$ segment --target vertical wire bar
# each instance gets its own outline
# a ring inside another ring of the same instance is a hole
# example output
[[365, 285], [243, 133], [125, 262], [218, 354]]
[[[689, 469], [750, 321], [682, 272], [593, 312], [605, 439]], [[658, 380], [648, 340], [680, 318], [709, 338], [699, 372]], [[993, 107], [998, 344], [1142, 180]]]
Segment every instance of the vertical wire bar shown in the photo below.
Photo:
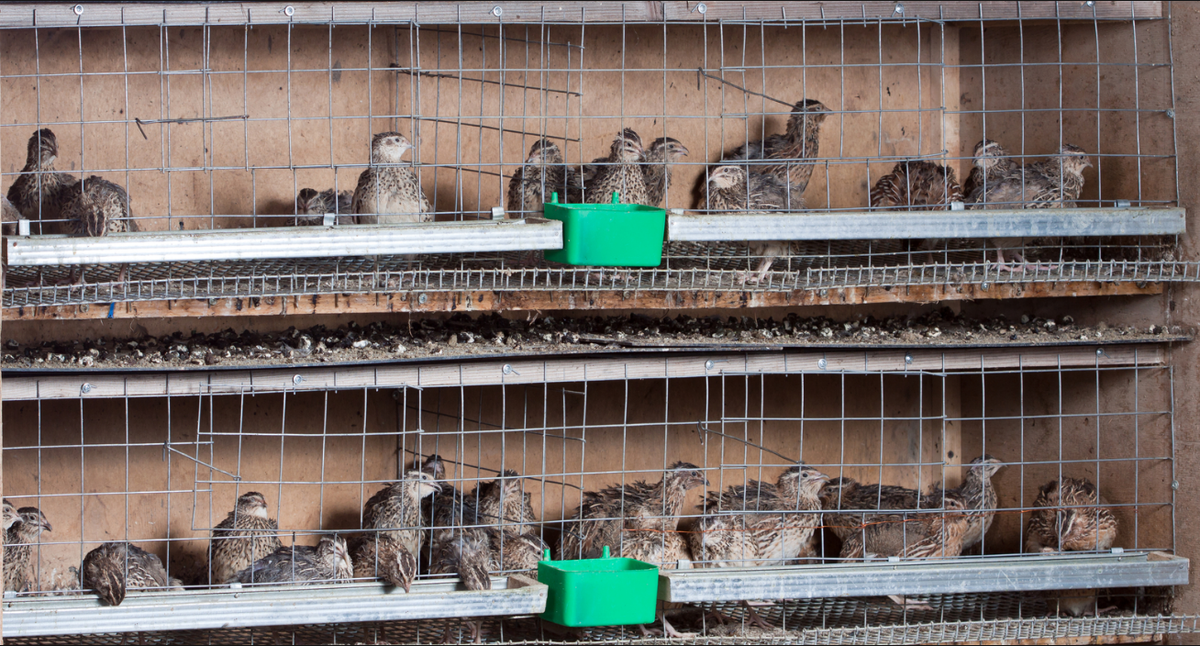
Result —
[[[1143, 170], [1142, 161], [1143, 153], [1142, 149], [1141, 126], [1140, 77], [1140, 64], [1138, 51], [1137, 22], [1131, 19], [1130, 24], [1132, 38], [1132, 42], [1134, 81], [1134, 107], [1136, 154], [1137, 169], [1136, 176], [1139, 202], [1144, 200], [1142, 174]], [[1132, 15], [1134, 12], [1133, 5], [1130, 6]]]

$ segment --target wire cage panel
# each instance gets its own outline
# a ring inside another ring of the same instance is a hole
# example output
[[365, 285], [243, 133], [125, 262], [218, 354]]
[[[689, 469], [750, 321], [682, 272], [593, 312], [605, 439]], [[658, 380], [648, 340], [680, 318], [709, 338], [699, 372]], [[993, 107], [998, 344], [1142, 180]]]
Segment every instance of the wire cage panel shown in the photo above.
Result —
[[[0, 145], [18, 152], [35, 129], [49, 126], [58, 137], [57, 170], [105, 177], [129, 189], [133, 217], [142, 229], [167, 233], [296, 224], [301, 188], [352, 192], [368, 162], [371, 133], [398, 129], [412, 140], [414, 169], [439, 224], [491, 218], [535, 142], [544, 137], [559, 147], [566, 165], [578, 172], [607, 150], [615, 132], [632, 127], [648, 147], [657, 136], [677, 138], [689, 152], [674, 163], [663, 207], [722, 212], [700, 195], [710, 169], [739, 145], [783, 132], [795, 101], [812, 98], [824, 106], [815, 150], [793, 164], [811, 171], [790, 229], [803, 229], [804, 214], [849, 215], [868, 207], [871, 188], [899, 162], [935, 161], [966, 181], [976, 140], [1002, 142], [1014, 164], [1050, 163], [1065, 142], [1083, 147], [1091, 162], [1075, 205], [1099, 218], [1122, 218], [1123, 208], [1172, 208], [1177, 204], [1171, 42], [1159, 3], [979, 5], [969, 6], [861, 4], [856, 11], [791, 4], [715, 6], [703, 13], [685, 3], [597, 7], [502, 4], [421, 8], [394, 4], [338, 9], [309, 4], [267, 8], [101, 6], [58, 16], [68, 9], [19, 7], [6, 16], [5, 63], [0, 72], [7, 102]], [[1069, 281], [1093, 273], [1113, 281], [1194, 280], [1195, 268], [1174, 256], [1175, 229], [1080, 229], [1068, 223], [1049, 233], [1018, 227], [1012, 238], [966, 237], [958, 227], [908, 243], [874, 230], [847, 244], [819, 241], [766, 248], [737, 236], [666, 246], [662, 268], [620, 274], [607, 285], [595, 270], [551, 265], [529, 253], [499, 253], [468, 244], [463, 255], [427, 252], [405, 260], [412, 289], [454, 289], [556, 290], [572, 284], [592, 292], [634, 289], [773, 291], [858, 285], [826, 275], [843, 269], [867, 273], [870, 286], [922, 285], [963, 277], [969, 282]], [[329, 294], [346, 287], [324, 279], [332, 270], [296, 250], [295, 262], [225, 264], [214, 258], [129, 266], [113, 256], [84, 274], [107, 293], [53, 283], [74, 281], [75, 272], [44, 259], [35, 271], [11, 271], [7, 277], [4, 307], [232, 296], [226, 288], [187, 293], [166, 283], [246, 276], [291, 283], [287, 289], [239, 288], [238, 296]], [[996, 251], [1020, 251], [1032, 261], [1009, 276]], [[61, 230], [64, 219], [42, 212], [32, 223], [34, 235]], [[405, 276], [356, 286], [364, 292], [391, 291]], [[907, 198], [893, 210], [948, 209], [950, 204], [920, 205]], [[11, 182], [20, 174], [19, 159], [11, 158], [2, 175]], [[762, 210], [748, 202], [729, 211], [731, 217]], [[537, 214], [536, 205], [507, 210], [508, 217]], [[1112, 262], [1132, 264], [1133, 269], [1099, 271]], [[988, 268], [1004, 276], [985, 281]]]
[[[363, 525], [363, 504], [377, 491], [405, 475], [409, 464], [435, 454], [444, 461], [443, 491], [486, 491], [504, 468], [516, 471], [532, 512], [531, 520], [457, 519], [453, 531], [501, 527], [535, 536], [564, 558], [562, 539], [590, 526], [574, 516], [585, 491], [660, 480], [681, 460], [697, 466], [707, 482], [688, 491], [679, 512], [646, 511], [672, 525], [652, 532], [651, 545], [678, 531], [685, 544], [706, 531], [705, 519], [722, 513], [702, 502], [704, 491], [720, 492], [752, 480], [770, 483], [799, 461], [829, 477], [929, 491], [964, 483], [971, 458], [988, 453], [1005, 464], [991, 481], [997, 496], [992, 527], [977, 545], [949, 562], [905, 558], [892, 575], [903, 590], [927, 584], [948, 566], [1005, 574], [1054, 562], [1072, 582], [1059, 578], [1025, 580], [1026, 589], [1098, 588], [1123, 617], [1162, 612], [1170, 603], [1155, 587], [1186, 583], [1186, 567], [1174, 556], [1173, 372], [1147, 351], [1116, 362], [1091, 352], [1091, 365], [1063, 348], [1035, 350], [953, 357], [935, 352], [867, 363], [839, 360], [792, 361], [769, 353], [739, 364], [717, 357], [681, 359], [682, 372], [648, 373], [634, 360], [567, 359], [486, 365], [463, 364], [414, 366], [406, 384], [379, 387], [383, 368], [251, 372], [190, 381], [170, 379], [96, 376], [86, 390], [65, 382], [78, 377], [18, 379], [5, 389], [7, 495], [17, 506], [36, 505], [55, 526], [31, 545], [30, 588], [5, 602], [27, 631], [47, 632], [59, 594], [64, 608], [77, 605], [77, 563], [102, 540], [129, 540], [158, 555], [186, 590], [162, 593], [148, 590], [131, 598], [152, 615], [183, 603], [198, 609], [227, 592], [210, 584], [206, 556], [210, 533], [242, 493], [261, 491], [285, 543], [310, 544], [323, 532], [354, 536]], [[1026, 548], [1039, 487], [1066, 476], [1094, 482], [1119, 529], [1113, 547], [1049, 557]], [[793, 508], [784, 522], [816, 521], [810, 553], [782, 560], [766, 557], [748, 575], [781, 580], [794, 571], [866, 567], [839, 553], [837, 514]], [[660, 554], [667, 590], [705, 578], [724, 591], [748, 571], [714, 566], [705, 555]], [[955, 519], [952, 507], [924, 502], [899, 511], [905, 524]], [[629, 555], [648, 544], [633, 526], [614, 537], [615, 548]], [[382, 593], [355, 583], [321, 587], [334, 597]], [[434, 585], [455, 580], [422, 568], [418, 581]], [[113, 616], [103, 630], [141, 630]], [[632, 509], [641, 502], [631, 493], [615, 498]], [[880, 595], [865, 584], [842, 594]], [[688, 602], [718, 602], [730, 597], [715, 595]], [[492, 576], [520, 575], [500, 567]]]

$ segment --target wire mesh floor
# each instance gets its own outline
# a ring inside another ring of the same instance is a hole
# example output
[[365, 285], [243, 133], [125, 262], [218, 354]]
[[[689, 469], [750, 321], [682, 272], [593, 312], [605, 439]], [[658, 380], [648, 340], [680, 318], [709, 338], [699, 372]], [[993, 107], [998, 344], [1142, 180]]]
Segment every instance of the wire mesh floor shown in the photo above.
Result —
[[[699, 643], [809, 643], [813, 644], [956, 643], [976, 641], [1049, 639], [1112, 643], [1128, 638], [1149, 638], [1197, 632], [1198, 616], [1125, 613], [1098, 617], [1061, 618], [1054, 615], [1044, 597], [1009, 594], [910, 597], [907, 607], [885, 598], [791, 600], [771, 606], [756, 606], [757, 615], [776, 628], [768, 630], [745, 624], [745, 610], [735, 604], [715, 604], [667, 611], [677, 629], [695, 631]], [[269, 628], [74, 635], [5, 639], [11, 644], [188, 644], [203, 643], [282, 644], [361, 644], [471, 642], [470, 632], [461, 620], [443, 620], [290, 626]], [[654, 636], [643, 636], [636, 626], [567, 629], [544, 623], [534, 617], [484, 619], [480, 638], [486, 643], [520, 643], [635, 642], [649, 644], [673, 641]], [[718, 610], [732, 621], [720, 626], [703, 614]]]
[[183, 299], [215, 299], [359, 293], [492, 291], [509, 293], [548, 291], [648, 291], [687, 292], [696, 291], [777, 292], [847, 288], [1076, 282], [1133, 283], [1200, 281], [1200, 262], [1174, 261], [1166, 248], [1138, 246], [1091, 247], [1026, 249], [1028, 258], [1043, 258], [1041, 266], [1018, 271], [1000, 271], [994, 263], [984, 260], [983, 249], [918, 250], [903, 241], [808, 243], [788, 256], [778, 258], [760, 282], [751, 275], [760, 261], [738, 243], [670, 243], [661, 267], [641, 269], [576, 268], [540, 260], [525, 251], [502, 254], [447, 254], [414, 260], [400, 256], [214, 262], [192, 262], [88, 266], [79, 284], [72, 284], [70, 266], [9, 267], [3, 298], [4, 308]]

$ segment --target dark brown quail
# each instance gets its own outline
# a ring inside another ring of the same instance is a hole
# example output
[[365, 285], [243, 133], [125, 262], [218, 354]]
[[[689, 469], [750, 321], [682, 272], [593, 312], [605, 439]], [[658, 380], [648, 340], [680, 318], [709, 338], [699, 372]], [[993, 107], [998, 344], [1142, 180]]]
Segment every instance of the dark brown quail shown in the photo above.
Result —
[[314, 188], [302, 188], [296, 197], [296, 225], [323, 225], [323, 216], [328, 213], [336, 214], [335, 222], [340, 225], [357, 223], [357, 218], [352, 212], [353, 192], [349, 191], [342, 191], [336, 194], [333, 188], [318, 193]]
[[559, 554], [562, 559], [600, 558], [604, 546], [609, 546], [614, 556], [620, 556], [623, 538], [632, 533], [623, 530], [643, 530], [676, 531], [687, 491], [708, 483], [699, 467], [685, 462], [673, 463], [660, 482], [652, 484], [641, 481], [606, 488], [598, 492], [584, 492], [582, 505], [564, 525]]
[[547, 139], [541, 139], [532, 145], [523, 166], [511, 177], [507, 192], [506, 209], [509, 218], [519, 218], [535, 214], [541, 210], [544, 202], [550, 201], [552, 193], [558, 193], [559, 203], [577, 203], [581, 200], [583, 183], [574, 169], [567, 165], [558, 146]]
[[361, 173], [352, 200], [352, 212], [358, 215], [357, 221], [362, 224], [387, 224], [425, 222], [432, 221], [434, 217], [431, 206], [420, 186], [419, 182], [410, 165], [402, 162], [402, 156], [413, 147], [406, 137], [396, 132], [384, 132], [375, 135], [372, 140], [370, 166]]
[[1025, 548], [1027, 552], [1082, 551], [1106, 551], [1111, 549], [1118, 532], [1118, 524], [1115, 516], [1099, 495], [1095, 485], [1088, 480], [1064, 477], [1061, 484], [1056, 480], [1042, 486], [1033, 504], [1034, 508], [1028, 525]]
[[4, 567], [5, 589], [19, 592], [24, 591], [29, 584], [32, 565], [31, 561], [34, 543], [38, 542], [41, 531], [52, 531], [51, 525], [42, 512], [37, 507], [24, 507], [17, 510], [22, 522], [13, 524], [6, 533], [4, 553]]
[[233, 580], [242, 583], [325, 582], [345, 580], [353, 577], [354, 570], [345, 540], [337, 535], [323, 535], [316, 547], [293, 545], [279, 549], [236, 574]]
[[[748, 174], [741, 166], [725, 165], [710, 169], [704, 193], [697, 209], [719, 212], [801, 212], [804, 208], [802, 193], [784, 179], [752, 169]], [[756, 241], [748, 243], [750, 255], [761, 258], [754, 274], [743, 276], [744, 282], [758, 283], [765, 278], [776, 258], [786, 255], [792, 249], [789, 241]]]
[[[967, 208], [976, 209], [1073, 208], [1081, 192], [1084, 183], [1083, 170], [1092, 165], [1085, 151], [1071, 144], [1063, 144], [1057, 157], [1015, 168], [1001, 178], [981, 195], [978, 201]], [[1047, 269], [1041, 265], [1026, 262], [1020, 251], [1011, 248], [1024, 243], [1022, 238], [997, 238], [990, 242], [997, 247], [997, 268], [1004, 271], [1017, 271]], [[1005, 260], [1006, 252], [1018, 265], [1010, 266]]]
[[963, 539], [963, 551], [982, 542], [984, 536], [992, 524], [998, 504], [998, 498], [990, 479], [1005, 465], [1001, 461], [990, 455], [985, 455], [971, 461], [967, 474], [960, 486], [951, 490], [943, 490], [940, 486], [933, 489], [928, 497], [933, 506], [942, 504], [942, 496], [952, 497], [964, 504], [967, 513], [968, 524]]
[[273, 553], [283, 546], [278, 536], [278, 523], [269, 517], [265, 497], [259, 492], [249, 492], [239, 497], [234, 510], [214, 528], [210, 541], [209, 556], [211, 582], [222, 583], [262, 558]]
[[58, 147], [56, 137], [50, 129], [44, 128], [37, 131], [30, 137], [27, 147], [27, 161], [16, 181], [9, 188], [7, 198], [24, 218], [35, 222], [33, 232], [43, 234], [67, 232], [70, 227], [60, 222], [50, 222], [65, 217], [65, 206], [70, 197], [70, 189], [79, 182], [73, 175], [55, 171], [54, 163], [58, 155]]
[[411, 585], [418, 572], [418, 563], [414, 555], [405, 548], [403, 544], [387, 535], [382, 533], [377, 536], [373, 536], [363, 542], [354, 553], [353, 561], [355, 578], [381, 579], [390, 585], [403, 588], [408, 593], [411, 589]]
[[723, 158], [722, 164], [744, 160], [752, 162], [750, 168], [758, 172], [773, 175], [788, 182], [796, 194], [803, 195], [813, 172], [814, 164], [810, 161], [819, 155], [819, 138], [821, 125], [830, 111], [820, 101], [805, 99], [795, 104], [787, 122], [786, 130], [783, 135], [772, 135], [763, 140], [751, 142], [738, 148]]
[[616, 135], [611, 146], [610, 154], [605, 160], [605, 164], [599, 167], [591, 183], [586, 185], [585, 202], [593, 204], [610, 204], [613, 192], [619, 193], [619, 204], [647, 204], [648, 196], [643, 172], [640, 165], [645, 156], [639, 138], [635, 139], [636, 134], [627, 129]]
[[[490, 570], [497, 569], [497, 564], [492, 561], [492, 552], [487, 536], [483, 530], [475, 528], [448, 530], [444, 537], [438, 537], [436, 531], [431, 555], [430, 574], [456, 574], [466, 590], [491, 590]], [[470, 628], [474, 643], [480, 643], [482, 638], [482, 620], [466, 620], [467, 624]], [[449, 643], [450, 627], [448, 626], [444, 635], [444, 641]]]
[[645, 159], [642, 167], [644, 179], [647, 190], [647, 205], [654, 206], [662, 206], [670, 186], [672, 174], [671, 165], [690, 152], [678, 140], [668, 137], [660, 137], [652, 142], [645, 154]]
[[140, 588], [182, 590], [182, 582], [169, 576], [161, 561], [157, 556], [129, 543], [121, 542], [106, 542], [89, 552], [82, 563], [83, 587], [95, 591], [105, 605], [116, 606], [123, 602], [128, 590]]
[[872, 208], [890, 209], [949, 210], [951, 202], [963, 202], [963, 191], [956, 179], [953, 169], [924, 160], [908, 160], [896, 164], [891, 172], [877, 180], [870, 193], [870, 204]]

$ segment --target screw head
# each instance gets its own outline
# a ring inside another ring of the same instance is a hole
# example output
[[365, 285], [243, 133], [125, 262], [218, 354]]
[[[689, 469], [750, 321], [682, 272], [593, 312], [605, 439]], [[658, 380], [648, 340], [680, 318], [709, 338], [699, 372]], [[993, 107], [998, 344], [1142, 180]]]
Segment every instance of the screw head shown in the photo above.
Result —
[[428, 297], [426, 294], [422, 294], [418, 297], [418, 301], [421, 305], [422, 304], [426, 303], [428, 301]]
[[514, 374], [514, 370], [510, 364], [505, 364], [502, 368], [502, 373], [505, 375], [509, 375]]
[[712, 370], [715, 366], [715, 362], [712, 360], [707, 360], [704, 365], [706, 370]]
[[986, 291], [988, 291], [991, 285], [987, 282], [983, 282], [980, 286], [981, 290]]
[[498, 5], [492, 8], [491, 12], [494, 16], [499, 17], [503, 14], [503, 8]]
[[699, 13], [704, 14], [707, 12], [707, 8], [706, 4], [702, 3], [701, 3], [697, 5], [696, 9]]
[[897, 1], [894, 5], [893, 15], [899, 15], [903, 16], [905, 12], [905, 8], [903, 4]]
[[294, 15], [295, 10], [293, 6], [289, 5], [284, 7], [283, 12], [285, 15], [290, 17]]
[[298, 374], [293, 376], [292, 381], [294, 385], [298, 385], [302, 383], [305, 379], [300, 375]]
[[914, 363], [913, 362], [913, 358], [911, 354], [912, 353], [907, 353], [904, 357], [904, 361], [906, 365]]
[[824, 370], [827, 368], [827, 360], [823, 358], [818, 360], [817, 365], [819, 369]]
[[85, 382], [80, 387], [81, 393], [86, 394], [90, 392], [93, 388], [93, 385]]
[[78, 16], [84, 12], [84, 6], [81, 4], [75, 4], [73, 9], [74, 14]]
[[1094, 8], [1096, 4], [1094, 0], [1087, 0], [1084, 2], [1085, 6], [1086, 6], [1090, 8]]

